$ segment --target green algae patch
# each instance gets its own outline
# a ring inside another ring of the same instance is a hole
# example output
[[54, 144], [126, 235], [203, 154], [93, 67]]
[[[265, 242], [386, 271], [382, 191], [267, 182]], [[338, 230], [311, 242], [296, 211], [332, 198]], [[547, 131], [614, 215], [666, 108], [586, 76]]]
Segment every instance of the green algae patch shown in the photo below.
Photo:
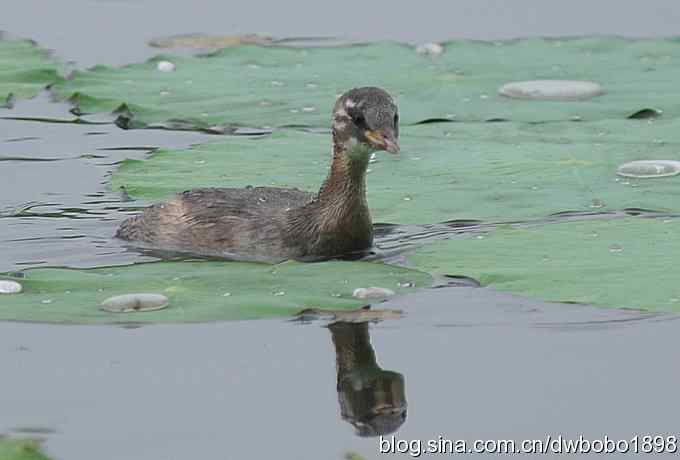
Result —
[[584, 221], [529, 228], [506, 228], [490, 232], [482, 237], [442, 241], [421, 248], [409, 257], [409, 262], [419, 269], [434, 273], [470, 276], [495, 289], [550, 301], [580, 303], [614, 307], [624, 307], [663, 311], [680, 311], [680, 290], [677, 272], [673, 269], [680, 255], [680, 219], [655, 219], [627, 218], [605, 221]]
[[0, 38], [0, 107], [10, 106], [12, 98], [29, 98], [35, 96], [45, 87], [61, 79], [58, 74], [56, 62], [50, 57], [48, 51], [37, 47], [34, 42], [27, 40], [9, 40]]
[[[661, 110], [664, 117], [677, 117], [680, 113], [680, 97], [675, 84], [680, 78], [680, 41], [675, 39], [633, 40], [614, 38], [581, 38], [577, 39], [533, 39], [491, 43], [466, 41], [454, 41], [443, 44], [444, 53], [438, 56], [420, 55], [410, 46], [390, 43], [314, 48], [245, 45], [232, 47], [202, 57], [159, 56], [147, 62], [119, 68], [103, 66], [76, 72], [70, 78], [55, 85], [54, 92], [61, 99], [73, 99], [82, 112], [107, 112], [125, 106], [122, 124], [129, 127], [142, 127], [154, 124], [176, 126], [179, 119], [183, 128], [204, 129], [215, 125], [270, 126], [298, 125], [324, 127], [329, 125], [329, 112], [337, 95], [353, 87], [370, 85], [383, 87], [396, 97], [404, 123], [410, 124], [432, 119], [464, 121], [508, 120], [527, 122], [622, 119], [646, 109]], [[592, 81], [602, 86], [604, 94], [587, 100], [569, 101], [537, 101], [512, 99], [499, 94], [499, 88], [508, 82], [545, 79]], [[162, 61], [173, 62], [175, 71], [160, 71], [157, 64]]]
[[[186, 322], [252, 319], [289, 316], [307, 308], [350, 309], [367, 304], [351, 297], [356, 287], [383, 286], [398, 292], [407, 292], [412, 289], [399, 287], [410, 282], [419, 287], [431, 286], [431, 276], [420, 272], [377, 263], [333, 261], [317, 263], [301, 263], [289, 262], [277, 265], [233, 262], [201, 261], [190, 262], [152, 262], [133, 266], [82, 270], [48, 268], [27, 270], [20, 280], [24, 288], [23, 293], [2, 298], [0, 304], [0, 320], [10, 320], [67, 323], [164, 322]], [[113, 296], [140, 292], [161, 294], [169, 299], [168, 308], [159, 311], [120, 313], [113, 313], [102, 310], [101, 305], [104, 300]]]
[[39, 442], [32, 440], [18, 439], [4, 438], [0, 435], [0, 460], [50, 460], [41, 451]]
[[[621, 178], [616, 175], [618, 165], [635, 160], [680, 158], [680, 119], [648, 121], [634, 120], [606, 120], [588, 123], [461, 123], [427, 124], [403, 128], [400, 139], [402, 153], [398, 158], [378, 151], [367, 175], [368, 202], [374, 222], [390, 222], [404, 224], [424, 224], [456, 219], [504, 220], [539, 218], [561, 211], [601, 211], [638, 208], [666, 211], [680, 211], [680, 190], [677, 177], [638, 180]], [[330, 135], [285, 130], [263, 137], [232, 136], [185, 150], [159, 150], [146, 160], [127, 160], [111, 177], [112, 188], [124, 187], [132, 197], [159, 200], [179, 191], [196, 187], [239, 187], [262, 185], [317, 190], [326, 174], [330, 158]]]

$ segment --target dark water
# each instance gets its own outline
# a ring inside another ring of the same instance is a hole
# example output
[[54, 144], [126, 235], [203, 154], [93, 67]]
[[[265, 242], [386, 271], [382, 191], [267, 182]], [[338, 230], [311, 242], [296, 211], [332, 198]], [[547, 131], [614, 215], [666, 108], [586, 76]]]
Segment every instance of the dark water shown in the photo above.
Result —
[[[0, 323], [0, 361], [3, 365], [0, 398], [0, 433], [24, 433], [45, 438], [48, 454], [62, 460], [95, 459], [339, 459], [349, 450], [368, 458], [380, 458], [376, 438], [356, 436], [356, 427], [366, 432], [399, 427], [398, 438], [427, 440], [441, 435], [449, 439], [542, 438], [548, 435], [624, 438], [648, 434], [677, 434], [679, 372], [674, 360], [680, 317], [576, 305], [542, 303], [478, 288], [443, 288], [422, 291], [376, 307], [403, 309], [407, 317], [370, 326], [354, 325], [338, 330], [316, 322], [305, 324], [283, 320], [122, 328]], [[120, 64], [142, 60], [158, 52], [143, 43], [155, 37], [190, 32], [225, 34], [255, 32], [277, 36], [333, 35], [358, 40], [388, 39], [415, 42], [460, 38], [498, 39], [523, 36], [598, 34], [653, 36], [678, 34], [680, 4], [674, 0], [623, 2], [614, 0], [557, 2], [484, 0], [428, 1], [401, 5], [386, 0], [327, 2], [220, 1], [164, 2], [157, 0], [62, 1], [8, 0], [3, 3], [0, 28], [15, 36], [30, 37], [81, 68], [97, 63]], [[127, 250], [109, 237], [120, 220], [142, 203], [129, 202], [105, 186], [107, 176], [124, 158], [143, 158], [155, 147], [179, 148], [212, 139], [207, 135], [161, 131], [121, 131], [101, 116], [99, 124], [64, 124], [0, 118], [0, 271], [43, 265], [93, 266], [144, 261], [145, 256]], [[384, 253], [398, 263], [401, 249], [433, 239], [484, 230], [490, 224], [454, 222], [435, 226], [382, 227], [380, 235]], [[39, 98], [0, 112], [0, 117], [37, 117], [71, 121], [67, 107]], [[554, 219], [618, 218], [623, 213], [601, 216], [563, 215]], [[377, 405], [381, 405], [382, 419], [364, 418]]]

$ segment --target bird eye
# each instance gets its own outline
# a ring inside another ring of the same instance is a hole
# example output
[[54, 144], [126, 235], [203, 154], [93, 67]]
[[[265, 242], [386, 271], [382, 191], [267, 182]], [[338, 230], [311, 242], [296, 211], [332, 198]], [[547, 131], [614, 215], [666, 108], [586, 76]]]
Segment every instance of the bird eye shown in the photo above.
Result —
[[397, 126], [399, 121], [399, 117], [398, 113], [395, 113], [394, 118], [394, 124], [395, 128]]
[[364, 126], [366, 122], [366, 121], [363, 115], [356, 115], [353, 119], [354, 124], [358, 126]]

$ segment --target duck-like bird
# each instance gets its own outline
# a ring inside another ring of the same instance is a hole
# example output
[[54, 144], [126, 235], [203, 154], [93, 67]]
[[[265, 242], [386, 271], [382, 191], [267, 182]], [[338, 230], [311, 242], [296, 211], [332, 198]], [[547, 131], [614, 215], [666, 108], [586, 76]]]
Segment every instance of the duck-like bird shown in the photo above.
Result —
[[370, 250], [373, 240], [373, 230], [365, 193], [365, 175], [371, 153], [383, 150], [394, 154], [398, 153], [399, 118], [396, 104], [388, 93], [376, 86], [351, 89], [337, 99], [332, 115], [332, 157], [329, 174], [316, 194], [293, 189], [266, 187], [224, 188], [204, 188], [189, 190], [179, 194], [169, 201], [152, 205], [141, 214], [125, 220], [117, 231], [117, 237], [145, 247], [235, 259], [277, 262], [290, 259], [303, 260], [318, 260], [341, 257]]

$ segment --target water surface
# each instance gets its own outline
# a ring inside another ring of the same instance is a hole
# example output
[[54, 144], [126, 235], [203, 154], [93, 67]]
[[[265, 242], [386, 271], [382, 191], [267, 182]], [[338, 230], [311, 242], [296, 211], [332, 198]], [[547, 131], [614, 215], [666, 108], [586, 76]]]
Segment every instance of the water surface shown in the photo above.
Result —
[[[3, 391], [0, 395], [0, 433], [19, 427], [39, 427], [47, 431], [47, 451], [57, 459], [80, 460], [98, 459], [239, 458], [339, 459], [350, 449], [370, 459], [378, 458], [376, 437], [356, 437], [352, 424], [342, 418], [336, 383], [336, 354], [329, 330], [318, 323], [302, 324], [281, 319], [194, 325], [171, 325], [136, 328], [32, 325], [0, 323], [0, 360], [3, 364]], [[478, 288], [443, 288], [413, 294], [380, 306], [403, 309], [408, 316], [369, 327], [370, 337], [379, 368], [401, 374], [408, 416], [395, 436], [405, 439], [431, 439], [441, 435], [452, 439], [541, 438], [550, 435], [627, 438], [639, 433], [675, 433], [680, 404], [675, 397], [680, 375], [674, 359], [679, 316], [572, 305], [542, 303]]]

